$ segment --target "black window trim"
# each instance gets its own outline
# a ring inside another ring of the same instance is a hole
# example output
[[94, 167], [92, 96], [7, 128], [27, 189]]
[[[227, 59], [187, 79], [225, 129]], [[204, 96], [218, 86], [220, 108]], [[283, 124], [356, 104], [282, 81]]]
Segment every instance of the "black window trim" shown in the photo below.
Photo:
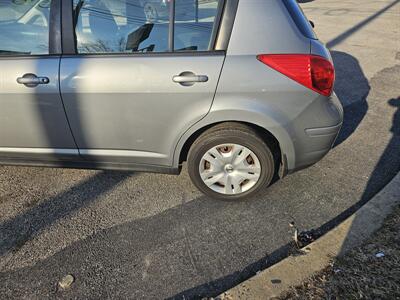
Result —
[[62, 8], [61, 6], [62, 14], [62, 51], [63, 55], [72, 55], [77, 53], [75, 45], [75, 35], [73, 21], [73, 0], [62, 0]]
[[32, 59], [39, 58], [46, 58], [59, 57], [62, 53], [62, 43], [61, 38], [62, 34], [61, 21], [62, 14], [61, 9], [61, 3], [66, 1], [58, 0], [52, 0], [50, 5], [49, 26], [49, 47], [48, 54], [21, 54], [1, 55], [0, 60], [24, 58], [28, 58]]
[[300, 5], [298, 4], [297, 0], [283, 0], [283, 4], [284, 4], [289, 14], [297, 29], [305, 38], [314, 40], [318, 40], [318, 38], [312, 27], [310, 22], [304, 12]]
[[168, 52], [172, 53], [174, 52], [175, 44], [175, 6], [175, 0], [171, 0], [173, 1], [170, 3], [169, 22], [169, 50]]
[[212, 39], [210, 43], [210, 49], [206, 51], [174, 51], [175, 5], [175, 0], [173, 0], [170, 7], [169, 40], [169, 50], [164, 52], [129, 53], [78, 53], [76, 46], [75, 30], [73, 24], [73, 0], [56, 0], [62, 3], [61, 11], [62, 15], [61, 19], [62, 21], [62, 52], [63, 56], [74, 57], [129, 57], [162, 56], [192, 56], [215, 55], [221, 55], [225, 54], [228, 47], [231, 34], [233, 27], [239, 0], [221, 0], [215, 22], [212, 34]]
[[[209, 42], [209, 46], [208, 51], [212, 51], [215, 50], [215, 46], [218, 33], [220, 28], [222, 15], [227, 1], [225, 0], [221, 0], [223, 1], [219, 1], [218, 5], [218, 9], [216, 17], [214, 21], [214, 24], [211, 35], [211, 38]], [[196, 4], [198, 7], [198, 1], [200, 0], [196, 0]], [[196, 19], [198, 18], [197, 11], [196, 12]]]
[[62, 53], [61, 28], [61, 4], [62, 0], [53, 0], [51, 1], [50, 10], [49, 33], [49, 54], [55, 55], [59, 55]]
[[233, 29], [239, 4], [239, 0], [225, 0], [225, 4], [222, 12], [220, 18], [221, 18], [217, 35], [215, 39], [215, 43], [214, 48], [216, 51], [221, 50], [226, 51], [228, 48]]

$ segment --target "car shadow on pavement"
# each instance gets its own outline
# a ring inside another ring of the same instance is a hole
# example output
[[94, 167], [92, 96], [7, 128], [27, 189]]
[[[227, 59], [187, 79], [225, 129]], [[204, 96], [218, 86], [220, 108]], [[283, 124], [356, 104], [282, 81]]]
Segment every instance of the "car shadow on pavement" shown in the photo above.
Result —
[[125, 172], [105, 172], [101, 171], [95, 175], [76, 185], [66, 191], [49, 198], [45, 201], [10, 219], [0, 224], [0, 257], [11, 251], [17, 251], [28, 241], [32, 239], [36, 236], [43, 230], [60, 220], [89, 205], [100, 196], [113, 189], [120, 183], [132, 175], [132, 173]]
[[343, 126], [337, 139], [334, 147], [338, 146], [354, 133], [364, 118], [368, 111], [368, 105], [367, 98], [370, 92], [370, 86], [368, 80], [365, 76], [358, 60], [351, 55], [344, 52], [336, 51], [331, 51], [331, 54], [334, 61], [336, 73], [335, 91], [344, 108], [344, 117]]
[[[391, 135], [390, 140], [382, 152], [378, 161], [369, 177], [363, 193], [359, 201], [350, 207], [335, 218], [325, 224], [319, 229], [322, 234], [330, 230], [338, 224], [353, 214], [366, 203], [395, 177], [400, 170], [400, 110], [399, 97], [387, 100], [379, 99], [381, 91], [377, 90], [376, 85], [379, 85], [381, 89], [392, 89], [394, 93], [398, 92], [400, 95], [400, 90], [397, 86], [397, 79], [400, 75], [400, 64], [391, 68], [385, 69], [378, 73], [378, 77], [371, 80], [379, 81], [375, 83], [375, 89], [373, 97], [384, 103], [375, 103], [374, 106], [384, 106], [383, 111], [387, 110], [391, 111], [395, 110], [393, 114], [389, 115], [382, 114], [383, 118], [392, 118], [392, 125], [390, 129]], [[357, 123], [360, 117], [355, 109], [357, 107], [357, 103], [349, 106], [349, 112], [352, 112], [346, 119], [354, 117]], [[346, 127], [343, 134], [345, 138], [347, 136]], [[359, 103], [360, 107], [368, 104]], [[378, 126], [375, 124], [367, 124], [370, 126]], [[338, 143], [342, 142], [339, 137]], [[369, 138], [373, 139], [373, 135]]]
[[[390, 99], [386, 104], [395, 109], [392, 121], [392, 126], [391, 130], [392, 136], [368, 180], [368, 182], [361, 200], [352, 207], [346, 212], [346, 216], [349, 216], [355, 212], [355, 217], [344, 241], [340, 250], [344, 253], [351, 248], [352, 244], [351, 239], [353, 232], [359, 232], [359, 230], [363, 225], [361, 220], [359, 223], [357, 216], [357, 210], [367, 203], [372, 196], [373, 191], [375, 191], [389, 183], [390, 179], [397, 175], [400, 171], [400, 97]], [[400, 66], [398, 66], [399, 72], [400, 70]], [[382, 176], [383, 173], [387, 176]], [[400, 75], [396, 76], [400, 78]]]
[[[264, 260], [253, 263], [244, 269], [217, 280], [210, 281], [214, 276], [210, 274], [215, 264], [222, 264], [219, 255], [230, 255], [233, 261], [238, 254], [243, 260], [247, 253], [230, 251], [231, 244], [226, 241], [224, 230], [232, 230], [232, 224], [251, 218], [257, 220], [268, 218], [270, 223], [277, 223], [280, 227], [285, 222], [282, 216], [274, 216], [273, 207], [270, 217], [265, 212], [270, 203], [262, 199], [256, 199], [251, 203], [242, 202], [234, 203], [221, 202], [202, 196], [186, 203], [183, 195], [182, 205], [168, 209], [156, 215], [135, 220], [100, 231], [83, 240], [77, 241], [51, 256], [31, 266], [0, 274], [0, 282], [18, 283], [18, 290], [10, 289], [14, 298], [21, 298], [35, 290], [41, 295], [52, 297], [81, 298], [99, 299], [111, 294], [113, 298], [150, 299], [158, 299], [171, 296], [183, 286], [191, 286], [195, 281], [200, 285], [173, 298], [180, 299], [196, 299], [202, 296], [215, 295], [246, 279], [268, 263], [282, 259], [282, 249], [268, 255]], [[63, 292], [53, 288], [58, 278], [66, 274], [73, 274], [76, 280], [73, 289]], [[0, 285], [0, 294], [8, 295], [9, 290]], [[109, 184], [113, 186], [120, 177], [116, 174], [113, 182]], [[213, 237], [220, 236], [216, 246]], [[66, 203], [58, 198], [55, 204]], [[258, 209], [248, 210], [249, 205]], [[35, 282], [34, 277], [40, 282], [40, 286]], [[11, 228], [11, 224], [7, 227], [11, 235]], [[43, 211], [42, 218], [48, 217]], [[223, 264], [219, 268], [223, 273]], [[60, 215], [55, 214], [56, 219]]]

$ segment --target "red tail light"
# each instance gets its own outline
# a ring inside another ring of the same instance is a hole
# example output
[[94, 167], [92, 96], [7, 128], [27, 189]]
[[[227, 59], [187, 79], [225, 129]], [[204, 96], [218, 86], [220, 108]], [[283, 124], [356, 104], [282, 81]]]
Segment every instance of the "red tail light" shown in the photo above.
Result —
[[335, 77], [335, 72], [333, 64], [328, 60], [320, 56], [301, 54], [274, 54], [270, 55], [266, 54], [257, 56], [258, 60], [299, 83], [325, 96], [329, 96], [332, 94]]

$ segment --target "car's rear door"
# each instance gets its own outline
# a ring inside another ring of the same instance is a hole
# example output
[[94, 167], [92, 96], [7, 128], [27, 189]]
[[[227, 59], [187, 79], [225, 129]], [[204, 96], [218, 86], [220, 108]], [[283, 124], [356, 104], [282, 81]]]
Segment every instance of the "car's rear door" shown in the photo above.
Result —
[[[193, 12], [194, 6], [180, 7], [178, 1], [174, 15], [173, 7], [162, 0], [123, 0], [119, 1], [103, 0], [80, 1], [74, 0], [73, 5], [73, 16], [70, 11], [64, 11], [64, 38], [68, 37], [68, 28], [73, 25], [77, 45], [69, 49], [70, 55], [64, 55], [61, 64], [61, 91], [72, 130], [82, 156], [87, 159], [109, 162], [161, 165], [171, 165], [173, 152], [180, 136], [192, 125], [206, 115], [211, 107], [225, 56], [224, 51], [214, 51], [214, 39], [218, 30], [218, 22], [222, 7], [222, 1], [216, 0], [199, 3], [199, 11]], [[144, 10], [146, 4], [158, 10], [149, 20]], [[72, 19], [76, 23], [72, 25], [67, 22]], [[70, 40], [63, 45], [75, 44]], [[175, 22], [170, 22], [175, 14]]]
[[60, 95], [59, 84], [59, 67], [61, 50], [59, 37], [60, 33], [60, 0], [37, 0], [35, 1], [2, 1], [0, 8], [0, 160], [13, 159], [36, 159], [53, 160], [73, 158], [79, 154], [74, 141], [67, 120]]

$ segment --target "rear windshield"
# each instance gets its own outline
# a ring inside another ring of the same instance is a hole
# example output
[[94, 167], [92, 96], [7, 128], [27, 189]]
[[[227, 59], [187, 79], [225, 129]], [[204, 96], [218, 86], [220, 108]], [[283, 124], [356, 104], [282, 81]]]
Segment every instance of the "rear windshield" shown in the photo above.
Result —
[[317, 39], [317, 37], [310, 23], [302, 10], [298, 4], [296, 0], [283, 0], [283, 2], [287, 8], [292, 18], [296, 24], [299, 29], [305, 37], [312, 39]]

